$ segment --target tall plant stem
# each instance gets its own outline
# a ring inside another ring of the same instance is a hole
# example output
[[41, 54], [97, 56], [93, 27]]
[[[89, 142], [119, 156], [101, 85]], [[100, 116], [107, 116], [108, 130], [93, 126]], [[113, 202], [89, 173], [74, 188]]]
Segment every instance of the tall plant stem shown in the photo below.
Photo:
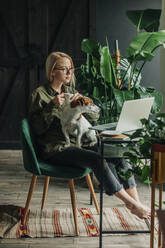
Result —
[[87, 71], [89, 74], [90, 66], [90, 56], [87, 52], [87, 58], [86, 63], [87, 67]]
[[[118, 82], [115, 69], [113, 65], [111, 54], [108, 54], [111, 56], [109, 56], [112, 70], [114, 77], [116, 86], [118, 86]], [[112, 84], [112, 86], [113, 86], [113, 85]]]
[[135, 80], [134, 86], [135, 88], [136, 80], [138, 80], [138, 78], [146, 62], [144, 60], [138, 72], [137, 76]]

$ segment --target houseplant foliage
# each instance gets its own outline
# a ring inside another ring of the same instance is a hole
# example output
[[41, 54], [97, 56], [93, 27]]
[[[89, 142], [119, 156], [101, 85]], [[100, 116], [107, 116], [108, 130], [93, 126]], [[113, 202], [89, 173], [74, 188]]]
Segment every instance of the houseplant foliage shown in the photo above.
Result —
[[[116, 67], [116, 57], [111, 55], [109, 43], [107, 41], [105, 46], [101, 46], [99, 42], [87, 39], [83, 39], [81, 46], [82, 50], [86, 55], [86, 63], [81, 66], [77, 74], [77, 80], [80, 91], [95, 100], [100, 107], [102, 111], [100, 122], [103, 123], [114, 121], [119, 115], [122, 106], [125, 100], [136, 99], [153, 96], [155, 100], [152, 110], [152, 114], [159, 111], [162, 104], [162, 94], [158, 92], [152, 87], [145, 87], [141, 85], [141, 72], [146, 62], [151, 61], [154, 57], [154, 51], [164, 44], [165, 40], [165, 30], [155, 32], [147, 32], [139, 33], [131, 42], [127, 50], [128, 54], [128, 57], [121, 57], [120, 63], [120, 67]], [[120, 77], [121, 83], [119, 87], [116, 71], [120, 69]]]
[[[137, 28], [137, 31], [143, 30], [148, 31], [139, 33], [137, 35], [131, 42], [127, 50], [128, 56], [124, 58], [125, 57], [120, 56], [120, 65], [117, 65], [117, 51], [114, 55], [110, 53], [113, 48], [111, 44], [109, 45], [107, 40], [105, 46], [101, 46], [99, 42], [87, 39], [83, 39], [81, 47], [86, 56], [86, 63], [81, 66], [77, 73], [77, 80], [80, 91], [85, 94], [94, 99], [100, 107], [102, 111], [101, 112], [100, 123], [104, 123], [114, 121], [118, 118], [124, 101], [128, 100], [154, 96], [155, 100], [151, 113], [155, 113], [159, 112], [162, 102], [162, 94], [158, 92], [152, 87], [144, 87], [141, 83], [142, 80], [141, 73], [146, 62], [150, 62], [154, 57], [154, 53], [159, 47], [164, 45], [165, 37], [165, 31], [158, 31], [161, 12], [159, 9], [148, 9], [146, 10], [133, 10], [125, 12], [127, 16]], [[118, 79], [120, 77], [120, 85]], [[118, 75], [119, 71], [120, 75]]]
[[146, 9], [144, 10], [130, 10], [126, 12], [126, 14], [129, 19], [137, 28], [137, 32], [144, 29], [145, 31], [150, 32], [154, 32], [158, 31], [160, 22], [161, 10], [159, 9]]
[[[149, 181], [146, 179], [150, 178], [150, 161], [147, 165], [145, 160], [140, 158], [149, 158], [151, 161], [152, 152], [152, 148], [153, 144], [158, 144], [165, 145], [165, 113], [158, 113], [152, 116], [150, 120], [143, 119], [141, 121], [143, 125], [143, 129], [139, 129], [130, 136], [130, 139], [135, 140], [133, 139], [138, 139], [138, 142], [136, 142], [136, 146], [128, 145], [129, 152], [123, 154], [129, 158], [132, 164], [134, 165], [132, 170], [126, 171], [121, 171], [124, 177], [128, 177], [134, 173], [140, 175], [144, 181]], [[147, 35], [148, 37], [147, 43], [151, 38], [151, 47], [150, 52], [148, 49], [148, 55], [146, 54], [148, 61], [150, 60], [150, 56], [153, 56], [154, 47], [158, 47], [160, 45], [158, 39], [157, 42], [154, 36], [162, 33], [157, 32], [159, 27], [159, 23], [161, 12], [161, 10], [155, 9], [148, 9], [146, 10], [132, 10], [126, 12], [127, 16], [131, 21], [137, 28], [137, 33], [144, 29], [146, 31], [151, 33], [142, 33], [139, 35]], [[135, 45], [130, 53], [135, 55], [137, 50], [137, 57], [139, 49]], [[149, 44], [143, 44], [144, 49]], [[143, 54], [139, 55], [143, 57]]]
[[[133, 145], [128, 143], [128, 147], [129, 151], [124, 153], [124, 156], [128, 157], [130, 161], [133, 165], [133, 169], [128, 171], [122, 171], [124, 176], [128, 177], [133, 173], [135, 173], [142, 176], [143, 181], [150, 177], [150, 166], [146, 164], [144, 158], [149, 159], [151, 160], [152, 152], [152, 145], [154, 144], [158, 144], [165, 145], [165, 113], [156, 113], [158, 114], [154, 115], [149, 119], [142, 119], [141, 121], [142, 125], [142, 129], [140, 129], [136, 130], [133, 134], [129, 135], [130, 139], [133, 141]], [[137, 141], [134, 143], [135, 139]]]

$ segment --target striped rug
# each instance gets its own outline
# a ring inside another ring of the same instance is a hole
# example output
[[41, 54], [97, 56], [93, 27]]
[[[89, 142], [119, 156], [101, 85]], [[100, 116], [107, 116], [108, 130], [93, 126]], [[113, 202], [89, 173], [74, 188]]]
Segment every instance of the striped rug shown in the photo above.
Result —
[[[38, 209], [34, 209], [32, 208], [29, 212], [27, 222], [25, 227], [21, 227], [20, 219], [23, 209], [15, 206], [12, 206], [13, 209], [9, 211], [8, 206], [2, 209], [0, 205], [0, 238], [14, 238], [29, 237], [33, 238], [50, 237], [56, 237], [75, 236], [75, 229], [73, 217], [72, 210], [71, 208], [59, 209], [45, 209], [42, 211]], [[103, 230], [148, 230], [149, 226], [149, 223], [142, 220], [131, 214], [126, 208], [122, 207], [116, 208], [104, 208], [103, 215]], [[77, 208], [78, 219], [78, 223], [80, 234], [80, 236], [99, 236], [99, 216], [94, 208]]]

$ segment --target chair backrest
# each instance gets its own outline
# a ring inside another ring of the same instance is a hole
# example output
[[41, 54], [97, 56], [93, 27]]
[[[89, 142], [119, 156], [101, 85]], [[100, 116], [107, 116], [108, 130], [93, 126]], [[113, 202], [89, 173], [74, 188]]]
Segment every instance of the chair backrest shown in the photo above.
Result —
[[36, 154], [34, 140], [34, 138], [30, 130], [30, 127], [27, 119], [26, 118], [22, 120], [21, 138], [22, 146], [23, 157], [24, 165], [25, 169], [30, 172], [36, 175], [40, 175], [42, 174], [40, 169], [38, 160]]

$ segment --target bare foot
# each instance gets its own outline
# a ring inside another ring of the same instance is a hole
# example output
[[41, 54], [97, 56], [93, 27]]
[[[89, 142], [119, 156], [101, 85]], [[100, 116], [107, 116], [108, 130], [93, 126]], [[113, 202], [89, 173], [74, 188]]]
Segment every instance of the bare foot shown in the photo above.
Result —
[[142, 204], [143, 203], [137, 202], [135, 205], [131, 204], [126, 204], [126, 207], [130, 210], [132, 214], [134, 214], [140, 218], [141, 219], [150, 218], [151, 216], [151, 210], [147, 207]]
[[115, 193], [115, 195], [125, 203], [126, 207], [130, 210], [132, 214], [134, 214], [140, 218], [143, 219], [152, 217], [151, 216], [151, 210], [149, 209], [140, 202], [138, 198], [137, 199], [137, 200], [132, 197], [132, 195], [127, 193], [124, 189], [119, 190], [121, 191]]

